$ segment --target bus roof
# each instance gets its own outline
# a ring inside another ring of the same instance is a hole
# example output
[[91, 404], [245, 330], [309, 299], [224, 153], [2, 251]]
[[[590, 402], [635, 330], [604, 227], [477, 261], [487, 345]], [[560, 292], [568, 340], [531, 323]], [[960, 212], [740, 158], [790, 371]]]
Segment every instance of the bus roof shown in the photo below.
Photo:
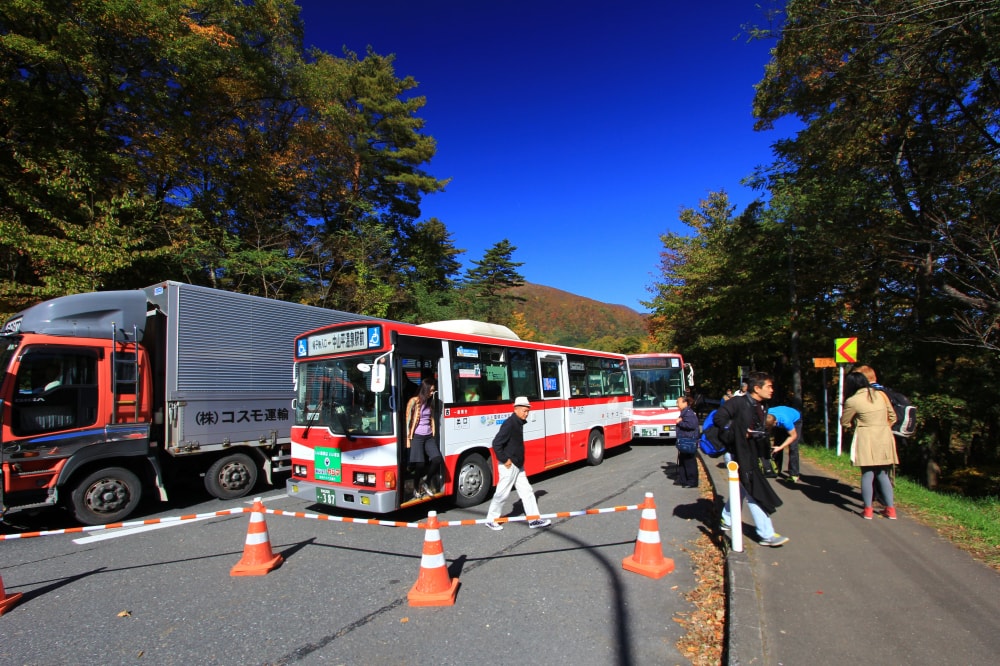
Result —
[[516, 340], [520, 340], [519, 336], [506, 326], [466, 319], [450, 320], [420, 324], [421, 327], [448, 332]]

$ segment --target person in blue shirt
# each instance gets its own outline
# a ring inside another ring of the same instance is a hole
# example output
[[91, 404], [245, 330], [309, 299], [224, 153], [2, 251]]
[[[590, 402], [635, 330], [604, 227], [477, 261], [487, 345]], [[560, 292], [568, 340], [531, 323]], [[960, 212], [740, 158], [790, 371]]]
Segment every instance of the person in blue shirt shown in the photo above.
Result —
[[783, 463], [784, 450], [788, 448], [788, 479], [793, 483], [798, 482], [800, 473], [799, 458], [799, 445], [802, 429], [802, 418], [800, 412], [792, 407], [784, 406], [776, 406], [768, 409], [766, 420], [766, 429], [773, 434], [774, 440], [771, 451], [772, 457], [776, 464], [776, 470], [780, 474]]

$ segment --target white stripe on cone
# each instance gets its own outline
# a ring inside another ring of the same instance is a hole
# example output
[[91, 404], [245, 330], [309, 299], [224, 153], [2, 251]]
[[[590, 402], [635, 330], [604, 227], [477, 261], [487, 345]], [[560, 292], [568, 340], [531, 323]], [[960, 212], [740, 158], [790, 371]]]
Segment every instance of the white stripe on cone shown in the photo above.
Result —
[[643, 530], [639, 530], [637, 540], [640, 542], [650, 544], [657, 544], [661, 542], [659, 532], [655, 532]]
[[258, 545], [266, 543], [269, 541], [267, 532], [259, 533], [250, 533], [248, 532], [246, 540], [246, 545]]

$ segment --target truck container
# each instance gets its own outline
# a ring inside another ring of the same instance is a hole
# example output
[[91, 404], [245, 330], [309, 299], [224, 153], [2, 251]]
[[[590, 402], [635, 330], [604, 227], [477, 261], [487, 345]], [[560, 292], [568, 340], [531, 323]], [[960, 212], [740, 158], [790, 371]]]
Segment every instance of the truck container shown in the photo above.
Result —
[[92, 525], [121, 521], [132, 513], [146, 491], [162, 500], [201, 477], [209, 494], [227, 500], [249, 494], [262, 474], [272, 484], [274, 474], [288, 470], [294, 391], [293, 363], [294, 337], [316, 327], [356, 319], [355, 314], [168, 281], [142, 289], [75, 294], [50, 300], [24, 310], [5, 323], [0, 342], [0, 514], [55, 505], [68, 507], [81, 523]]

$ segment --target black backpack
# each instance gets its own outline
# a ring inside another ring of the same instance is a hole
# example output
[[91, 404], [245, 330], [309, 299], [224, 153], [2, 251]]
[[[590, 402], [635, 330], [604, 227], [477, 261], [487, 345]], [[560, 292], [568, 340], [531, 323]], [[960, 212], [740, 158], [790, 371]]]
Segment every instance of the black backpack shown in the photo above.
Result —
[[881, 391], [888, 397], [896, 415], [896, 422], [892, 428], [894, 434], [905, 438], [909, 438], [915, 434], [917, 425], [917, 409], [906, 396], [899, 392], [874, 383], [873, 387]]

